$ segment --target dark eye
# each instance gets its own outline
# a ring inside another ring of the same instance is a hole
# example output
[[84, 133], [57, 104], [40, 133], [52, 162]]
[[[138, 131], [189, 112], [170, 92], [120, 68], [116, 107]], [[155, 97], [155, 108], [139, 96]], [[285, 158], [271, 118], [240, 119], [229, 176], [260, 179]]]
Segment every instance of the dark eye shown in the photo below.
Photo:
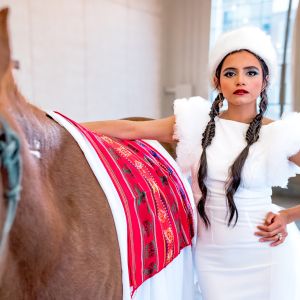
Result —
[[232, 71], [228, 71], [224, 73], [224, 75], [225, 77], [230, 78], [234, 76], [236, 74]]
[[253, 76], [259, 75], [258, 74], [258, 72], [254, 70], [251, 70], [247, 72], [248, 75], [252, 77]]

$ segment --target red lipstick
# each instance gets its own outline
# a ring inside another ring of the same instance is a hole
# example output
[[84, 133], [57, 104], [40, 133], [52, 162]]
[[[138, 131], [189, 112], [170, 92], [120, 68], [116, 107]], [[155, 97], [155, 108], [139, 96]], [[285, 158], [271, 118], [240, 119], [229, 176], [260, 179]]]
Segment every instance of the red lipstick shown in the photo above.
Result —
[[242, 89], [238, 89], [233, 93], [237, 95], [242, 95], [250, 93], [247, 91]]

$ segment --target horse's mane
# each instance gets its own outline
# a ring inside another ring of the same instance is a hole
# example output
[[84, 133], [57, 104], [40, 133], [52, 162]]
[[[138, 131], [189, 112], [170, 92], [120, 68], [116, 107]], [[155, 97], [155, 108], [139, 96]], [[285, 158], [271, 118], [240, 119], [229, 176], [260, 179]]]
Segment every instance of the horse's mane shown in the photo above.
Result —
[[57, 142], [57, 136], [63, 133], [63, 129], [47, 117], [46, 113], [38, 107], [30, 103], [20, 92], [13, 78], [11, 68], [9, 68], [3, 80], [2, 88], [2, 97], [0, 105], [0, 113], [15, 129], [19, 134], [22, 140], [29, 148], [33, 148], [37, 147], [37, 142], [39, 145], [40, 151], [51, 148], [51, 149], [56, 148]]

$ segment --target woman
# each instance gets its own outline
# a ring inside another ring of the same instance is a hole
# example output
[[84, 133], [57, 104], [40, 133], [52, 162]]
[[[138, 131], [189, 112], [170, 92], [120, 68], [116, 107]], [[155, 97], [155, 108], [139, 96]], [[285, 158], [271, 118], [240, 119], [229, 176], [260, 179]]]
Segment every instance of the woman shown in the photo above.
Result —
[[[176, 100], [174, 104], [175, 115], [164, 119], [143, 122], [117, 121], [102, 121], [83, 124], [92, 130], [105, 134], [127, 139], [143, 138], [169, 142], [174, 139], [178, 140], [177, 153], [177, 160], [183, 171], [191, 174], [193, 191], [199, 214], [198, 236], [195, 257], [200, 286], [204, 300], [253, 300], [280, 299], [299, 300], [300, 266], [300, 236], [294, 224], [287, 225], [300, 216], [300, 208], [281, 210], [271, 202], [271, 186], [286, 186], [288, 178], [300, 172], [300, 114], [293, 114], [285, 119], [275, 122], [264, 117], [268, 102], [267, 91], [269, 85], [274, 81], [276, 66], [276, 54], [268, 36], [258, 28], [245, 27], [224, 34], [220, 37], [210, 56], [210, 69], [212, 85], [219, 92], [211, 107], [207, 101], [198, 97]], [[225, 99], [228, 105], [228, 110], [220, 110]]]

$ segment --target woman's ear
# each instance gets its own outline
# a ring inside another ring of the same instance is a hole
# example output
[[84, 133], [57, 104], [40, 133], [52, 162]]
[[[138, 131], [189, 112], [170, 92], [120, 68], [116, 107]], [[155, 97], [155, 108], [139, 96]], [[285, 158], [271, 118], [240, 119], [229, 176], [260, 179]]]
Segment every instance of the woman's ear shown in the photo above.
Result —
[[270, 78], [268, 74], [263, 81], [262, 87], [262, 91], [264, 91], [269, 84], [269, 80]]
[[213, 78], [215, 88], [220, 92], [221, 92], [218, 78], [215, 76], [214, 75], [214, 80]]

